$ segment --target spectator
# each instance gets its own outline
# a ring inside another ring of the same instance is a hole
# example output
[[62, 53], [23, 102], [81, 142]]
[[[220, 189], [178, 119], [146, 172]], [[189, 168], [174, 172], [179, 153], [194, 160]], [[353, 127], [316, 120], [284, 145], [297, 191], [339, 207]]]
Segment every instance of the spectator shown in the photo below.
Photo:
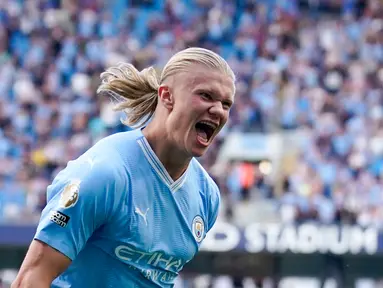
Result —
[[[1, 194], [0, 216], [16, 222], [15, 214], [38, 214], [44, 205], [44, 190], [57, 172], [96, 141], [109, 134], [130, 129], [119, 123], [119, 116], [112, 113], [109, 101], [95, 96], [99, 74], [105, 67], [120, 61], [132, 62], [139, 67], [154, 65], [159, 69], [174, 51], [193, 45], [204, 46], [217, 51], [229, 60], [238, 77], [236, 105], [232, 108], [232, 119], [220, 139], [201, 162], [208, 170], [212, 169], [226, 135], [233, 131], [244, 133], [250, 132], [303, 131], [308, 135], [301, 144], [297, 164], [287, 174], [282, 198], [276, 200], [283, 208], [281, 212], [289, 221], [354, 222], [365, 225], [382, 225], [381, 213], [383, 162], [382, 130], [383, 42], [382, 4], [378, 1], [368, 0], [363, 13], [356, 13], [356, 1], [345, 1], [342, 8], [343, 18], [323, 18], [317, 13], [314, 19], [299, 8], [298, 1], [246, 1], [242, 6], [241, 1], [148, 1], [142, 5], [121, 1], [105, 4], [92, 1], [62, 2], [53, 0], [43, 1], [7, 1], [0, 5], [0, 188]], [[261, 173], [256, 165], [239, 163], [214, 176], [222, 189], [224, 199], [229, 200], [228, 211], [235, 208], [235, 203], [244, 199], [251, 200], [253, 191], [266, 198], [273, 197], [276, 183]]]

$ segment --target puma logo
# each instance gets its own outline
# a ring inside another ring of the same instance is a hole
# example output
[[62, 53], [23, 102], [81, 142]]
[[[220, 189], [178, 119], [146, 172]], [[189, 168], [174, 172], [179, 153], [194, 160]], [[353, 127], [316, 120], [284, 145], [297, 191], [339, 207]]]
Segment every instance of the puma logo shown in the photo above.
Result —
[[135, 213], [141, 216], [141, 218], [142, 216], [144, 220], [147, 227], [148, 222], [147, 224], [147, 217], [146, 217], [149, 210], [149, 208], [147, 208], [145, 213], [142, 212], [140, 208], [136, 207], [135, 209]]

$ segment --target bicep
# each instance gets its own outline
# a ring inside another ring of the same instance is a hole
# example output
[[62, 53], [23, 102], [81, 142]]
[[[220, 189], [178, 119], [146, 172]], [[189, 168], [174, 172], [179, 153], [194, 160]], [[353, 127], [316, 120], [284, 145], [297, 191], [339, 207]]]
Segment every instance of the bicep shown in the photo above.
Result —
[[15, 282], [13, 287], [37, 287], [37, 283], [43, 287], [49, 287], [53, 280], [64, 271], [65, 271], [72, 261], [66, 256], [43, 242], [37, 240], [33, 240], [30, 246]]

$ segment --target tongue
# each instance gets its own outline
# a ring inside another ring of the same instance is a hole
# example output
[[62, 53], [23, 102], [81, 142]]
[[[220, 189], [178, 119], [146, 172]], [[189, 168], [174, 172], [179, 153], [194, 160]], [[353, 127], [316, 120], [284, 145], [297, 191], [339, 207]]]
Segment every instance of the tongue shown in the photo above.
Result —
[[197, 131], [197, 135], [203, 139], [204, 141], [208, 141], [208, 137], [206, 132], [202, 129], [197, 128], [196, 131]]

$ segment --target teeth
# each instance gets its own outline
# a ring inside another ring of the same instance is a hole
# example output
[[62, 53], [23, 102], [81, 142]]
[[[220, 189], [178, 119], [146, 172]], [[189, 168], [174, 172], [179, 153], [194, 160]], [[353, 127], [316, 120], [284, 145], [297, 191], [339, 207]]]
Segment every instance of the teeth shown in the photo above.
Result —
[[213, 123], [205, 121], [201, 121], [199, 122], [209, 126], [213, 129], [216, 129], [217, 127], [217, 125]]

